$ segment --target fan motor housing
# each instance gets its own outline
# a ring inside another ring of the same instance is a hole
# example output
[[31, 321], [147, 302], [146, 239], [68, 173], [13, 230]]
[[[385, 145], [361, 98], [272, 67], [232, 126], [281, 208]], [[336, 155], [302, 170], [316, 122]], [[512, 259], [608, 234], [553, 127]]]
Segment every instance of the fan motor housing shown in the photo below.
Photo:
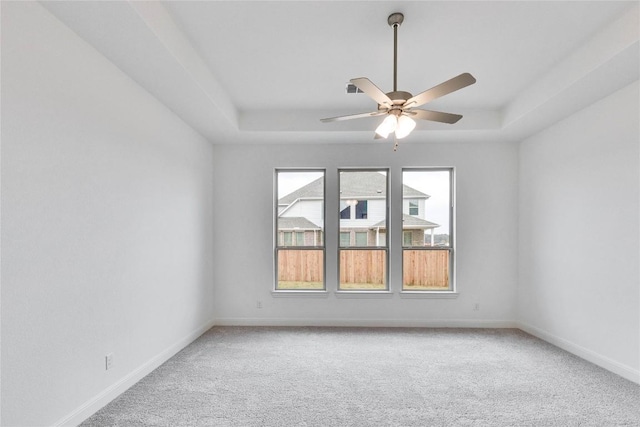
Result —
[[[401, 106], [409, 99], [413, 96], [411, 93], [404, 91], [393, 91], [386, 94], [392, 101], [394, 106], [397, 105]], [[378, 104], [378, 110], [389, 108], [382, 105]]]

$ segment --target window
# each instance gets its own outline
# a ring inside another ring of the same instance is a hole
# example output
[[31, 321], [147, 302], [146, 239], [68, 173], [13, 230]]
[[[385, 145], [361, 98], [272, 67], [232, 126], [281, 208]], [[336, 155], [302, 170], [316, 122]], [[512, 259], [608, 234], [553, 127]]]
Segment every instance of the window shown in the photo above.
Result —
[[407, 247], [408, 246], [412, 246], [412, 232], [410, 231], [403, 231], [403, 246]]
[[367, 200], [358, 200], [356, 205], [356, 219], [367, 219], [367, 208], [368, 204]]
[[[403, 169], [403, 291], [452, 291], [453, 254], [454, 252], [452, 236], [453, 226], [452, 169]], [[414, 216], [411, 207], [415, 207], [419, 214]], [[425, 207], [421, 210], [417, 209], [420, 205]]]
[[287, 231], [283, 232], [282, 231], [283, 239], [282, 245], [285, 246], [292, 246], [292, 232], [285, 232]]
[[350, 219], [351, 217], [351, 206], [346, 205], [346, 202], [342, 201], [341, 200], [341, 205], [340, 218], [343, 219]]
[[342, 247], [346, 247], [350, 246], [350, 232], [340, 232], [340, 246]]
[[[387, 275], [388, 251], [386, 233], [387, 228], [388, 182], [386, 169], [368, 169], [364, 170], [339, 170], [340, 210], [339, 286], [339, 290], [388, 290]], [[350, 241], [352, 232], [354, 236], [354, 242]], [[349, 208], [349, 215], [342, 214]]]
[[275, 220], [276, 245], [275, 250], [275, 290], [325, 290], [324, 273], [325, 268], [324, 257], [324, 216], [325, 172], [321, 170], [276, 170], [275, 183], [275, 197], [276, 201]]
[[410, 200], [408, 201], [409, 205], [409, 215], [414, 216], [418, 216], [419, 214], [419, 208], [418, 201], [414, 200]]
[[355, 245], [359, 247], [366, 247], [368, 243], [368, 233], [366, 232], [356, 232], [355, 235]]

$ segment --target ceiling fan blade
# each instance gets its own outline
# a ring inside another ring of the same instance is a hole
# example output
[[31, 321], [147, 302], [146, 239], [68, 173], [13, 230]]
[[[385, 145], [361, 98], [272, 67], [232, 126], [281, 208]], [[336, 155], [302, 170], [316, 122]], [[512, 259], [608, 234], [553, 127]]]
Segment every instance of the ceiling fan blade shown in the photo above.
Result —
[[390, 106], [394, 103], [392, 101], [386, 94], [367, 78], [362, 77], [360, 78], [351, 79], [350, 82], [378, 103], [377, 104]]
[[387, 114], [387, 110], [380, 110], [376, 111], [367, 113], [361, 113], [350, 115], [342, 116], [327, 118], [319, 119], [323, 122], [330, 122], [347, 120], [354, 119], [369, 117], [377, 116]]
[[464, 116], [461, 115], [448, 113], [435, 111], [425, 110], [413, 110], [407, 111], [404, 113], [420, 119], [439, 122], [450, 124], [456, 123], [458, 121]]
[[416, 107], [463, 88], [475, 83], [476, 79], [469, 73], [463, 73], [430, 89], [427, 90], [411, 98], [405, 102], [404, 107]]

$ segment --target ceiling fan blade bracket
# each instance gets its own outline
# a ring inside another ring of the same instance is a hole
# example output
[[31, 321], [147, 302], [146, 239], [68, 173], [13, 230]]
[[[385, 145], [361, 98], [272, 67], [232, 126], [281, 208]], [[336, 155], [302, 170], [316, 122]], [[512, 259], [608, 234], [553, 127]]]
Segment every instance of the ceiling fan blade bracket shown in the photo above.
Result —
[[405, 104], [403, 104], [403, 109], [409, 109], [414, 107], [415, 101], [410, 101], [412, 102], [405, 102]]

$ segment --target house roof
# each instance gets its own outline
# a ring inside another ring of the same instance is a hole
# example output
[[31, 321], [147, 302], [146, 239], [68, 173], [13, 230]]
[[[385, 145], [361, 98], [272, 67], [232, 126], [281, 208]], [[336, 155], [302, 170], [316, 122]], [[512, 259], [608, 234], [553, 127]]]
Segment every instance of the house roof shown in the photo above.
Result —
[[278, 230], [293, 230], [297, 229], [304, 230], [321, 230], [322, 228], [313, 223], [307, 219], [303, 217], [278, 217]]
[[373, 198], [377, 197], [381, 198], [386, 196], [386, 176], [378, 172], [368, 171], [345, 171], [340, 173], [340, 199], [351, 198]]
[[323, 181], [323, 177], [320, 177], [308, 184], [279, 199], [278, 201], [278, 205], [289, 205], [298, 199], [305, 198], [322, 198], [324, 191]]
[[[411, 215], [403, 214], [403, 229], [430, 229], [439, 227], [441, 225], [425, 220], [421, 219]], [[384, 220], [375, 224], [370, 228], [375, 228], [379, 227], [383, 228], [387, 227]]]
[[[371, 171], [365, 171], [351, 172], [345, 171], [340, 173], [341, 199], [354, 198], [381, 198], [386, 196], [386, 177], [382, 173]], [[323, 195], [323, 178], [318, 178], [310, 183], [283, 197], [278, 202], [279, 205], [289, 205], [298, 199], [309, 198], [321, 198]], [[404, 184], [403, 186], [403, 198], [421, 198], [428, 199], [430, 196]]]

